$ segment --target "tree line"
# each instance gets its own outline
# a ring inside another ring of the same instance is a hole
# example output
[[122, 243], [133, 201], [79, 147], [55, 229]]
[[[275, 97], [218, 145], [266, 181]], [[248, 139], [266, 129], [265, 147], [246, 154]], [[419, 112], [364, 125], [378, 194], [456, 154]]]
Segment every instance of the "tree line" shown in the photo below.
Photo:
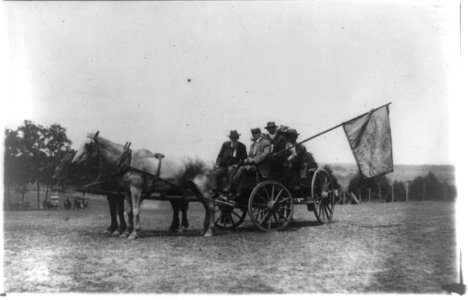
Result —
[[388, 201], [426, 200], [454, 201], [456, 197], [456, 187], [450, 184], [445, 181], [441, 181], [431, 172], [424, 176], [418, 176], [411, 180], [407, 181], [400, 181], [396, 180], [390, 184], [385, 176], [382, 176], [370, 179], [365, 179], [358, 171], [350, 181], [347, 189], [349, 193], [353, 193], [357, 198], [366, 199], [378, 199]]
[[41, 186], [46, 189], [44, 199], [47, 199], [50, 188], [53, 184], [53, 175], [56, 167], [62, 158], [72, 151], [71, 146], [72, 142], [68, 139], [65, 128], [58, 124], [52, 124], [49, 128], [25, 119], [24, 123], [15, 130], [11, 129], [5, 129], [4, 173], [5, 195], [4, 199], [9, 199], [11, 189], [21, 194], [21, 203], [24, 204], [24, 198], [29, 186], [36, 185], [37, 195], [37, 208], [40, 209], [40, 190]]

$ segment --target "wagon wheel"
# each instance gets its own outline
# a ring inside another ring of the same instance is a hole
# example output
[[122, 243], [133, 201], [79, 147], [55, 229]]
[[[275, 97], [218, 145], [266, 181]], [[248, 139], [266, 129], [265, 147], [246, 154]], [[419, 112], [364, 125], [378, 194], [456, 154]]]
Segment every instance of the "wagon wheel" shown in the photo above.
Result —
[[324, 169], [320, 168], [314, 173], [311, 185], [311, 190], [312, 196], [314, 213], [317, 219], [321, 224], [328, 223], [332, 221], [334, 211], [335, 199], [334, 191], [329, 174], [324, 170]]
[[243, 207], [234, 207], [219, 205], [215, 205], [215, 226], [219, 228], [229, 229], [233, 229], [237, 227], [242, 223], [245, 218], [247, 213], [247, 209]]
[[289, 190], [282, 184], [276, 181], [264, 181], [256, 186], [250, 195], [248, 206], [248, 210], [249, 216], [253, 224], [262, 231], [279, 230], [286, 228], [290, 221], [294, 212], [294, 200]]

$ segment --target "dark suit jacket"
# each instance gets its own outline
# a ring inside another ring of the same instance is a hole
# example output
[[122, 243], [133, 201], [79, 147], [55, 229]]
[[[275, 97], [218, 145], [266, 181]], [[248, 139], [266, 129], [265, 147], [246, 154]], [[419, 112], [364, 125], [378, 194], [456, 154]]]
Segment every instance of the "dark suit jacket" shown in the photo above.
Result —
[[[281, 151], [285, 149], [286, 149], [287, 140], [286, 139], [282, 134], [278, 134], [278, 132], [273, 140], [270, 139], [270, 143], [272, 144], [273, 148], [271, 153], [273, 154]], [[287, 151], [285, 151], [278, 156], [277, 155], [277, 159], [283, 159], [287, 157], [288, 155]], [[267, 135], [268, 137], [269, 139], [269, 135]]]
[[232, 142], [228, 141], [224, 142], [218, 155], [216, 162], [219, 166], [224, 167], [226, 167], [239, 163], [239, 161], [243, 161], [247, 156], [246, 146], [242, 143], [238, 141], [237, 151], [235, 156], [233, 156], [234, 149], [230, 147]]
[[[271, 153], [273, 154], [281, 151], [282, 150], [286, 149], [286, 145], [288, 142], [284, 136], [281, 134], [279, 133], [278, 132], [272, 140], [268, 134], [266, 135], [268, 138], [273, 148]], [[279, 156], [287, 156], [287, 153], [283, 153]]]

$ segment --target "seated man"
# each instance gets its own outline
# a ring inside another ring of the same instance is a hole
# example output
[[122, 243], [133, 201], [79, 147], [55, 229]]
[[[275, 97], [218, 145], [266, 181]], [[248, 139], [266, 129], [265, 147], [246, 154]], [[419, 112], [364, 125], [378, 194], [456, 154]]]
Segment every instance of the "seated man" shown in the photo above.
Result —
[[287, 127], [282, 125], [277, 131], [279, 135], [280, 134], [284, 135], [287, 141], [286, 146], [287, 160], [286, 167], [282, 169], [285, 175], [290, 179], [288, 185], [292, 186], [295, 188], [299, 188], [299, 184], [304, 184], [309, 181], [307, 181], [307, 170], [313, 168], [317, 168], [317, 164], [311, 153], [307, 152], [306, 146], [297, 143], [297, 139], [299, 134], [295, 129]]
[[[270, 172], [270, 166], [269, 162], [268, 157], [270, 153], [270, 142], [266, 137], [262, 136], [261, 132], [259, 128], [251, 129], [252, 137], [252, 144], [250, 148], [249, 155], [244, 161], [244, 166], [239, 167], [233, 178], [232, 187], [235, 187], [235, 197], [239, 198], [244, 188], [245, 178], [248, 173], [254, 173], [258, 170], [262, 177], [268, 177]], [[230, 196], [234, 196], [232, 192]]]
[[282, 136], [286, 139], [285, 148], [285, 153], [286, 161], [288, 166], [291, 166], [291, 163], [297, 155], [296, 150], [293, 143], [296, 143], [296, 141], [298, 134], [296, 130], [287, 126], [281, 125], [277, 131], [277, 134]]
[[[224, 142], [219, 153], [217, 157], [216, 164], [213, 171], [213, 181], [214, 193], [213, 197], [217, 197], [220, 190], [222, 189], [223, 179], [227, 177], [228, 184], [232, 181], [232, 177], [237, 169], [239, 162], [243, 162], [246, 157], [247, 157], [246, 146], [242, 143], [238, 141], [240, 136], [236, 130], [232, 130], [229, 136], [230, 141]], [[229, 186], [226, 188], [229, 189]]]
[[[271, 152], [272, 156], [270, 158], [271, 162], [271, 166], [273, 174], [271, 175], [282, 175], [287, 172], [287, 151], [285, 151], [286, 147], [287, 141], [283, 133], [282, 133], [277, 130], [278, 126], [276, 126], [275, 122], [268, 122], [265, 128], [268, 132], [267, 137], [269, 139], [271, 146]], [[282, 126], [283, 128], [287, 128], [286, 126]]]
[[290, 135], [291, 140], [290, 140], [293, 145], [295, 145], [295, 153], [288, 158], [291, 161], [294, 174], [298, 177], [300, 184], [305, 184], [309, 181], [306, 180], [307, 174], [307, 170], [318, 167], [318, 166], [312, 154], [308, 152], [305, 146], [297, 143], [298, 133], [294, 129]]

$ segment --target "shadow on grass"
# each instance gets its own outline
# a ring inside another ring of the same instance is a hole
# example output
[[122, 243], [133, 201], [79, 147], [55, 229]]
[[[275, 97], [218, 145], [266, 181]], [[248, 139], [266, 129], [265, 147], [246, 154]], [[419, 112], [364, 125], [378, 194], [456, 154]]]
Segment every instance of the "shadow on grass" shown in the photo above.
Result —
[[[171, 232], [168, 230], [151, 230], [145, 229], [140, 232], [139, 238], [163, 237], [168, 237], [172, 236], [177, 237], [181, 236], [192, 237], [202, 237], [202, 230], [196, 229], [190, 230], [183, 232], [179, 233], [175, 232]], [[119, 239], [120, 237], [117, 235], [105, 234], [107, 233], [96, 231], [83, 231], [78, 233], [79, 236], [83, 236], [96, 237], [114, 239]]]
[[[186, 231], [178, 233], [179, 232], [172, 232], [168, 230], [157, 230], [145, 229], [140, 232], [140, 238], [163, 237], [172, 237], [170, 236], [179, 237], [203, 237], [203, 231], [200, 229], [190, 229]], [[215, 227], [214, 232], [214, 236], [221, 236], [228, 235], [234, 233], [248, 233], [255, 232], [263, 234], [268, 234], [268, 232], [264, 232], [259, 229], [255, 226], [251, 223], [232, 229], [228, 229]], [[321, 226], [322, 224], [317, 221], [299, 220], [295, 220], [290, 223], [286, 228], [281, 231], [286, 232], [292, 232], [297, 231], [302, 228], [313, 227]], [[79, 233], [80, 236], [100, 236], [104, 238], [118, 238], [118, 236], [113, 236], [102, 232], [88, 231], [84, 231]]]
[[202, 237], [203, 233], [203, 231], [199, 229], [195, 229], [191, 230], [191, 229], [186, 231], [178, 233], [179, 232], [172, 232], [168, 230], [145, 230], [140, 233], [140, 237], [142, 238], [155, 237], [171, 237], [169, 236], [179, 237], [183, 236], [184, 237]]
[[362, 225], [359, 227], [368, 228], [380, 228], [395, 227], [399, 227], [403, 225], [404, 224], [382, 224], [380, 225]]
[[[241, 225], [240, 227], [233, 229], [227, 229], [221, 228], [216, 230], [216, 235], [224, 235], [235, 232], [237, 233], [250, 232], [255, 232], [268, 234], [268, 232], [264, 232], [262, 231], [252, 224], [247, 224], [249, 225]], [[300, 221], [294, 221], [289, 224], [286, 228], [281, 231], [285, 232], [292, 231], [297, 231], [302, 228], [309, 227], [314, 227], [322, 225], [317, 221], [310, 221], [302, 220]]]

